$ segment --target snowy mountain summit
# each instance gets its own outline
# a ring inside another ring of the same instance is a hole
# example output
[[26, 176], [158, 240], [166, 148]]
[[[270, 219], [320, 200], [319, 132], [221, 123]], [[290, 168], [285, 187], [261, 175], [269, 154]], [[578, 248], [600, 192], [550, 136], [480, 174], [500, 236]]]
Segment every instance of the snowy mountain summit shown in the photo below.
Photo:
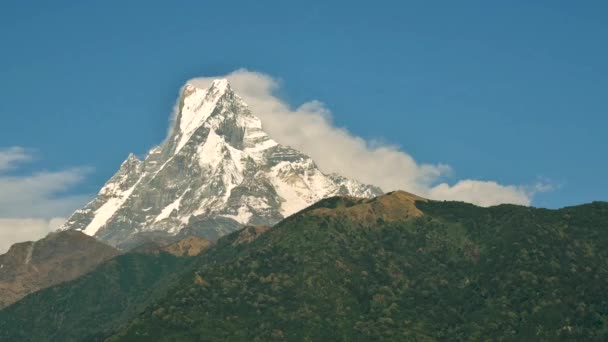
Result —
[[180, 97], [176, 121], [166, 140], [160, 145], [150, 150], [142, 161], [131, 154], [116, 173], [103, 187], [96, 198], [71, 216], [62, 228], [79, 230], [116, 246], [125, 247], [140, 234], [157, 234], [171, 236], [191, 234], [213, 239], [246, 225], [273, 224], [323, 198], [336, 195], [348, 195], [360, 197], [371, 197], [381, 194], [381, 189], [333, 174], [325, 174], [319, 170], [311, 158], [289, 147], [278, 144], [264, 132], [261, 121], [252, 113], [247, 105], [231, 88], [227, 80], [218, 78], [205, 90], [189, 84], [184, 87]]

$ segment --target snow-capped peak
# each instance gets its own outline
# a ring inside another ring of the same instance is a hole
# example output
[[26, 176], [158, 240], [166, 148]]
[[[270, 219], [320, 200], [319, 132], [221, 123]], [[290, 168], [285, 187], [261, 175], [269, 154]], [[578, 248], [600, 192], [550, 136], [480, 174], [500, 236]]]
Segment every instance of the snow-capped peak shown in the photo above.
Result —
[[180, 99], [175, 125], [163, 144], [150, 150], [142, 161], [130, 154], [117, 173], [101, 190], [97, 198], [72, 216], [63, 229], [78, 229], [117, 246], [139, 233], [152, 231], [172, 235], [185, 231], [214, 239], [245, 224], [271, 224], [325, 197], [336, 195], [348, 195], [370, 197], [381, 193], [380, 189], [334, 175], [324, 175], [309, 157], [289, 147], [278, 144], [264, 131], [261, 120], [253, 114], [243, 100], [233, 92], [227, 80], [219, 78], [203, 89], [190, 84], [184, 86]]
[[190, 138], [195, 130], [203, 124], [216, 108], [218, 103], [223, 96], [227, 94], [233, 94], [227, 79], [217, 79], [213, 81], [209, 87], [202, 89], [191, 84], [187, 84], [182, 93], [176, 125], [174, 135], [177, 142], [176, 152], [178, 152]]
[[121, 167], [131, 164], [135, 164], [136, 165], [141, 163], [141, 161], [132, 153], [130, 153], [127, 158], [121, 165]]

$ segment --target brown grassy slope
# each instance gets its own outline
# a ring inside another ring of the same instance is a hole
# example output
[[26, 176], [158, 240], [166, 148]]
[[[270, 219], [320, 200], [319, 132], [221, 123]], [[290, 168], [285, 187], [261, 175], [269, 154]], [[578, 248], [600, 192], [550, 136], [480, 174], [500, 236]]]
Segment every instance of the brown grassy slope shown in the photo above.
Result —
[[319, 203], [306, 209], [309, 215], [330, 216], [343, 216], [364, 223], [376, 223], [379, 219], [387, 223], [401, 221], [422, 216], [423, 214], [415, 205], [415, 201], [427, 201], [426, 199], [404, 191], [395, 191], [370, 199], [365, 199], [353, 197], [335, 197], [320, 201]]
[[118, 250], [102, 243], [91, 237], [77, 231], [63, 231], [65, 232], [52, 233], [40, 240], [33, 242], [24, 242], [13, 245], [8, 252], [0, 256], [0, 308], [10, 305], [28, 294], [78, 277], [83, 274], [88, 272], [101, 263], [119, 254]]
[[212, 243], [205, 239], [199, 237], [193, 236], [189, 236], [177, 242], [162, 248], [165, 251], [173, 255], [178, 256], [194, 256], [198, 255], [205, 250], [210, 247]]

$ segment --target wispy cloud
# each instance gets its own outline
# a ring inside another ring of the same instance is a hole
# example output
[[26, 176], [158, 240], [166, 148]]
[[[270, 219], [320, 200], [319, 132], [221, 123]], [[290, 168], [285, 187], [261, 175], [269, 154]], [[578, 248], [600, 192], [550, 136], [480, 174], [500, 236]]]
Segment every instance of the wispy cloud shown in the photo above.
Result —
[[321, 101], [313, 100], [294, 108], [275, 95], [282, 83], [266, 74], [241, 69], [224, 76], [195, 78], [187, 82], [198, 87], [207, 87], [215, 77], [227, 78], [235, 90], [247, 102], [254, 113], [262, 120], [265, 130], [278, 142], [300, 150], [311, 156], [324, 172], [335, 172], [363, 182], [379, 186], [386, 191], [401, 189], [434, 199], [443, 200], [459, 200], [486, 206], [507, 203], [530, 205], [535, 192], [548, 190], [543, 186], [502, 185], [494, 181], [465, 179], [456, 181], [452, 186], [445, 182], [439, 183], [440, 179], [449, 178], [451, 167], [442, 163], [430, 164], [419, 163], [408, 153], [395, 146], [365, 140], [350, 133], [347, 129], [334, 126], [331, 119], [331, 112]]
[[0, 218], [0, 255], [6, 251], [15, 243], [26, 241], [35, 241], [45, 236], [50, 232], [55, 230], [61, 226], [65, 220], [64, 218], [39, 219], [29, 218], [9, 219], [11, 218]]
[[0, 149], [0, 172], [2, 172], [14, 168], [18, 163], [31, 160], [31, 155], [28, 154], [24, 148], [20, 147], [10, 147], [8, 148]]
[[[89, 199], [91, 195], [69, 194], [69, 190], [83, 181], [86, 175], [90, 172], [90, 168], [73, 168], [56, 171], [43, 171], [25, 174], [19, 174], [19, 167], [22, 163], [32, 161], [34, 158], [31, 152], [21, 147], [0, 148], [0, 253], [4, 252], [9, 246], [16, 242], [39, 239], [58, 227], [65, 217], [81, 206]], [[17, 171], [8, 175], [7, 171]]]

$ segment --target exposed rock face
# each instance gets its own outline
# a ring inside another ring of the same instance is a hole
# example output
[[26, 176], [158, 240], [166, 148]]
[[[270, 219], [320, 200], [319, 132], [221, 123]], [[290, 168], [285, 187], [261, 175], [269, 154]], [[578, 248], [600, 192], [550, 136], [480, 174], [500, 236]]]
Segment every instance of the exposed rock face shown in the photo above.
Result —
[[32, 292], [63, 282], [74, 279], [90, 271], [99, 264], [119, 254], [118, 250], [102, 243], [78, 231], [66, 231], [64, 232], [52, 233], [45, 238], [35, 242], [24, 242], [13, 245], [6, 254], [0, 256], [0, 308], [11, 304]]
[[212, 240], [247, 225], [271, 225], [323, 198], [339, 195], [371, 197], [381, 194], [381, 189], [333, 174], [327, 175], [320, 171], [309, 157], [289, 147], [278, 144], [263, 131], [261, 122], [238, 95], [234, 93], [226, 80], [216, 80], [205, 90], [186, 84], [181, 95], [175, 124], [166, 140], [159, 146], [152, 149], [141, 161], [131, 154], [117, 172], [103, 187], [96, 198], [84, 208], [75, 212], [64, 226], [64, 230], [80, 230], [112, 245], [126, 248], [137, 239], [138, 234], [152, 232], [181, 237], [196, 235]]

